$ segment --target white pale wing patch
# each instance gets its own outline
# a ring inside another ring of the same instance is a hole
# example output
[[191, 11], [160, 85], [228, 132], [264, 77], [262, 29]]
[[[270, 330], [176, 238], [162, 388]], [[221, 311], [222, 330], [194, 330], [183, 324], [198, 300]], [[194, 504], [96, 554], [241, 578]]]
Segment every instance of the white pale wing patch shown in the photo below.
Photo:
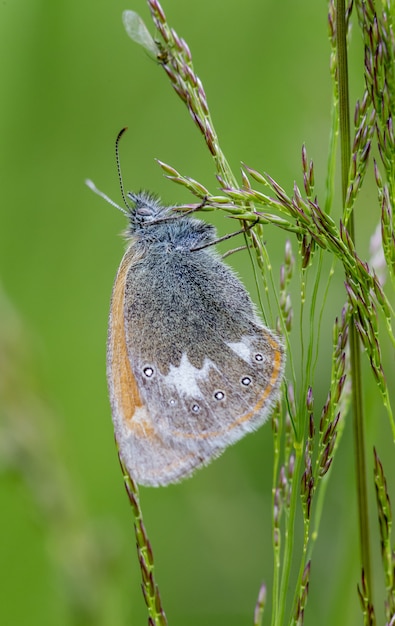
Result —
[[143, 431], [147, 431], [152, 428], [151, 420], [148, 414], [145, 406], [140, 407], [136, 407], [133, 416], [133, 427], [141, 427]]
[[244, 361], [249, 362], [251, 358], [251, 345], [250, 347], [251, 342], [247, 336], [243, 341], [238, 342], [234, 343], [227, 343], [228, 347], [230, 347], [237, 355], [241, 357]]
[[187, 355], [183, 352], [179, 367], [172, 366], [171, 364], [169, 373], [163, 378], [165, 385], [175, 390], [179, 395], [193, 397], [197, 399], [203, 398], [202, 392], [199, 386], [199, 382], [207, 378], [210, 368], [216, 366], [208, 359], [205, 360], [203, 368], [199, 369], [193, 366], [188, 359]]
[[242, 359], [247, 363], [251, 363], [251, 361], [255, 359], [258, 362], [264, 363], [271, 359], [271, 355], [266, 355], [265, 351], [257, 352], [256, 350], [257, 346], [254, 343], [254, 337], [244, 336], [241, 342], [228, 342], [226, 345]]

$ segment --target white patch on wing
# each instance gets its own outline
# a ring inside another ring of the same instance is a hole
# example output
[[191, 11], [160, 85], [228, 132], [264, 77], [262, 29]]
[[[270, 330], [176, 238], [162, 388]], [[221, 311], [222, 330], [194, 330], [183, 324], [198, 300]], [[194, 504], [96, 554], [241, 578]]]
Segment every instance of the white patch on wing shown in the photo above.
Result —
[[147, 420], [148, 416], [146, 406], [136, 407], [134, 414], [133, 412], [132, 420], [133, 422], [142, 424], [147, 423]]
[[136, 407], [134, 413], [130, 419], [116, 419], [122, 432], [122, 436], [129, 438], [135, 436], [135, 430], [136, 426], [140, 426], [141, 430], [149, 435], [149, 432], [152, 428], [152, 424], [151, 419], [147, 411], [147, 407], [145, 405], [140, 407]]
[[243, 341], [238, 342], [234, 343], [227, 343], [228, 347], [232, 349], [238, 356], [248, 363], [250, 363], [251, 359], [251, 337], [246, 336]]
[[203, 396], [198, 384], [200, 380], [207, 378], [210, 367], [215, 367], [213, 363], [210, 360], [206, 359], [204, 363], [203, 368], [199, 369], [193, 366], [188, 359], [186, 353], [183, 353], [179, 367], [176, 367], [170, 364], [170, 371], [164, 378], [165, 384], [176, 389], [179, 395], [186, 395], [195, 398], [202, 398]]

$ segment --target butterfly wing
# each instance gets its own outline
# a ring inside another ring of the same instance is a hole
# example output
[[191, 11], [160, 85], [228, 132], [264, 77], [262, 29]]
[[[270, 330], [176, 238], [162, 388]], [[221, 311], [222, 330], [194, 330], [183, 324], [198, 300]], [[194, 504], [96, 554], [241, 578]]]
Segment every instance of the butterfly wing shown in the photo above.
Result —
[[[278, 396], [284, 365], [284, 349], [279, 339], [259, 322], [248, 295], [238, 279], [216, 256], [205, 252], [188, 253], [184, 251], [168, 257], [163, 267], [163, 254], [157, 260], [154, 253], [143, 262], [130, 265], [125, 282], [125, 342], [130, 366], [153, 431], [174, 455], [185, 453], [190, 461], [195, 458], [198, 465], [208, 462], [225, 448], [262, 424]], [[194, 471], [192, 466], [185, 469], [185, 476]]]

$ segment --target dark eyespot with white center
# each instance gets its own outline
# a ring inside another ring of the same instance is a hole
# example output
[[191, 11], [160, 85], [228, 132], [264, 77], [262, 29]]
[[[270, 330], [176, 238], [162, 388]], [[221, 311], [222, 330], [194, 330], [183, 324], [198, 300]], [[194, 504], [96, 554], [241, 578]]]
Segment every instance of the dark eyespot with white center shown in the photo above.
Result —
[[257, 353], [256, 355], [255, 353], [255, 360], [258, 362], [262, 362], [263, 360], [263, 355], [261, 353]]
[[250, 377], [246, 376], [241, 379], [241, 384], [246, 387], [248, 387], [251, 383], [252, 381]]
[[224, 399], [225, 397], [225, 393], [219, 390], [214, 393], [214, 398], [219, 401]]
[[192, 407], [192, 412], [197, 413], [199, 413], [200, 410], [200, 406], [198, 404], [194, 404]]
[[153, 368], [149, 367], [145, 367], [143, 370], [143, 372], [146, 378], [150, 378], [154, 375], [154, 371]]

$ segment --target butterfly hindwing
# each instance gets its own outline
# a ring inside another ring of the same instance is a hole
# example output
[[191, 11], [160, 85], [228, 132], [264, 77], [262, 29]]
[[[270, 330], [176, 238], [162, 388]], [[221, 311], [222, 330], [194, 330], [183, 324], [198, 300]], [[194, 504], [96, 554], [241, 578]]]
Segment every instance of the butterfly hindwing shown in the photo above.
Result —
[[[194, 275], [194, 257], [183, 255], [173, 261], [173, 272], [168, 266], [166, 274], [172, 278], [164, 284], [154, 271], [150, 279], [145, 265], [143, 274], [138, 266], [131, 266], [127, 278], [127, 309], [125, 313], [126, 333], [129, 359], [145, 405], [150, 415], [154, 429], [163, 440], [175, 447], [182, 447], [195, 454], [205, 455], [218, 454], [218, 449], [223, 449], [263, 423], [272, 405], [271, 400], [280, 384], [283, 365], [283, 347], [272, 332], [265, 328], [257, 318], [247, 295], [237, 278], [215, 257], [206, 253], [211, 275], [217, 278], [208, 286], [203, 272]], [[156, 305], [154, 295], [159, 289], [162, 294], [160, 310]], [[155, 337], [160, 324], [161, 340]], [[242, 311], [237, 308], [241, 301], [243, 305]], [[191, 302], [197, 303], [191, 311]], [[180, 284], [186, 287], [180, 291]]]

